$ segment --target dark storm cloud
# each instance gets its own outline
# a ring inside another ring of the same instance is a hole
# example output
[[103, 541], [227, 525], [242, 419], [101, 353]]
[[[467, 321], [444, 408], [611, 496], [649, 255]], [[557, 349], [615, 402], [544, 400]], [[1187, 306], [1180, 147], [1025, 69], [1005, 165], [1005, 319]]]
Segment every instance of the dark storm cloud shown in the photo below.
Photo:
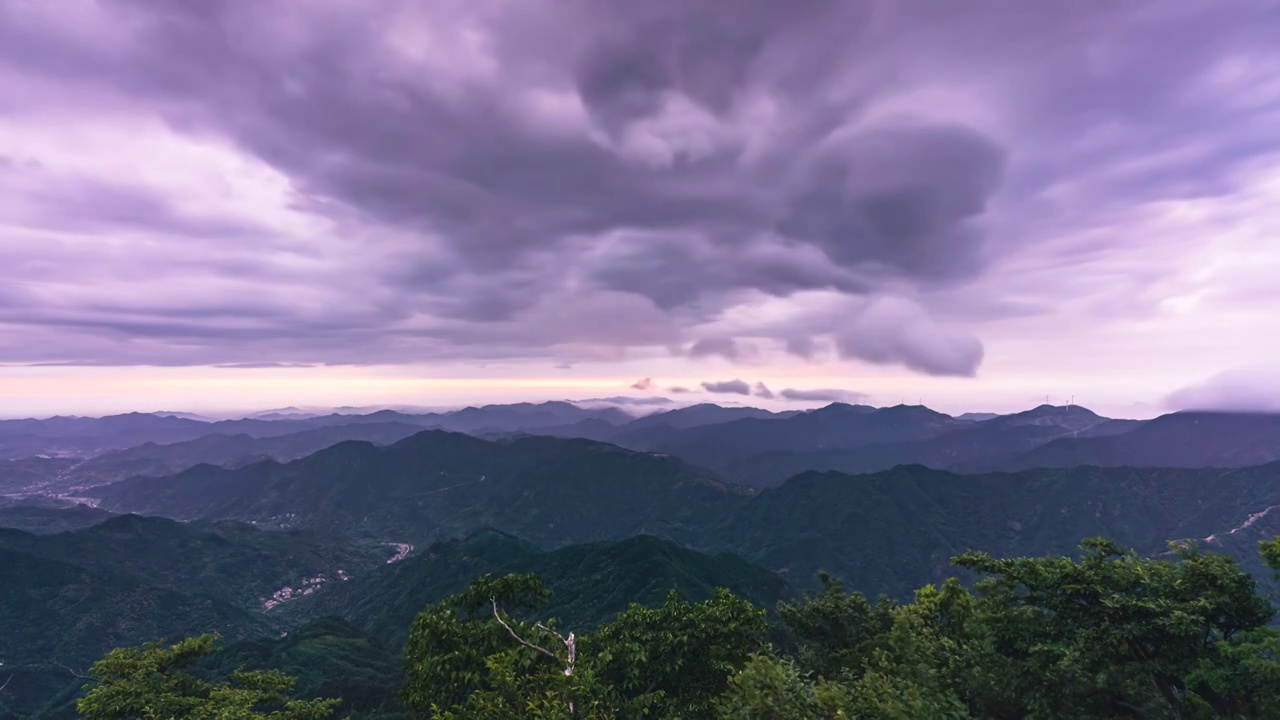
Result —
[[[1040, 242], [1049, 229], [1085, 222], [1090, 210], [1141, 197], [1229, 192], [1233, 167], [1275, 144], [1254, 106], [1221, 100], [1221, 60], [1265, 56], [1278, 26], [1266, 3], [1027, 4], [994, 0], [960, 8], [925, 2], [661, 2], [316, 3], [299, 10], [282, 2], [106, 2], [62, 13], [47, 4], [0, 0], [0, 110], [47, 146], [5, 148], [0, 168], [0, 225], [22, 231], [20, 247], [0, 250], [7, 266], [30, 268], [24, 312], [0, 315], [12, 339], [0, 345], [0, 360], [100, 363], [251, 363], [268, 356], [290, 363], [396, 362], [455, 357], [614, 357], [624, 348], [687, 348], [687, 356], [743, 360], [761, 338], [807, 359], [834, 341], [839, 356], [945, 375], [975, 375], [983, 345], [929, 304], [934, 290], [989, 284], [966, 307], [994, 307], [1004, 301], [991, 264]], [[839, 322], [730, 334], [704, 328], [759, 297], [792, 298], [808, 290], [870, 299], [874, 310]], [[248, 189], [187, 178], [179, 187], [160, 171], [209, 158], [205, 150], [171, 158], [168, 144], [139, 142], [114, 149], [108, 130], [126, 140], [137, 118], [158, 119], [164, 133], [233, 152], [277, 174]], [[108, 308], [115, 273], [139, 275], [139, 298]], [[114, 171], [80, 167], [73, 155], [108, 156], [118, 151]], [[59, 129], [99, 117], [107, 140]], [[267, 312], [212, 310], [255, 297]], [[121, 168], [140, 169], [131, 180], [109, 177]], [[186, 291], [202, 271], [209, 288]], [[59, 151], [62, 138], [91, 144]]]
[[688, 355], [692, 358], [702, 358], [714, 356], [719, 356], [729, 360], [735, 360], [741, 357], [745, 351], [740, 343], [732, 338], [719, 337], [721, 338], [705, 338], [696, 342], [689, 348]]
[[751, 386], [744, 381], [735, 379], [726, 381], [705, 381], [701, 383], [701, 386], [706, 392], [718, 394], [732, 394], [747, 395], [751, 394]]
[[854, 391], [838, 389], [796, 389], [788, 388], [779, 392], [780, 397], [787, 400], [810, 402], [832, 402], [855, 403], [862, 402], [867, 398], [867, 394]]

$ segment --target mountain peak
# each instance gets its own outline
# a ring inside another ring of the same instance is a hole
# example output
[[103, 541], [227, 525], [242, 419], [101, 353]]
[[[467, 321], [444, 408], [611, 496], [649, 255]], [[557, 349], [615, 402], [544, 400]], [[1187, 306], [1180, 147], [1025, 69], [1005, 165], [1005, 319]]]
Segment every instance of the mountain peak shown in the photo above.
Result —
[[860, 415], [867, 414], [878, 411], [880, 409], [873, 406], [858, 404], [852, 404], [840, 402], [834, 402], [810, 412], [813, 414], [821, 413], [834, 414], [856, 414]]

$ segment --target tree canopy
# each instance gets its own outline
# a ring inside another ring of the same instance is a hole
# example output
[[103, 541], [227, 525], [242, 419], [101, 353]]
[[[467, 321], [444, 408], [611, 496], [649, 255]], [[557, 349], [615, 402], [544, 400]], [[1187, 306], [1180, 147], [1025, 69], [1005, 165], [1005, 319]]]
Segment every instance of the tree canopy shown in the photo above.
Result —
[[[999, 558], [973, 551], [954, 560], [977, 579], [970, 587], [956, 579], [920, 588], [908, 604], [847, 591], [836, 579], [822, 575], [820, 591], [800, 601], [779, 603], [774, 615], [723, 589], [696, 603], [673, 592], [655, 606], [634, 605], [586, 633], [540, 616], [551, 594], [534, 575], [481, 576], [462, 591], [424, 608], [414, 621], [405, 644], [402, 707], [412, 717], [457, 720], [679, 718], [685, 720], [893, 720], [981, 718], [993, 720], [1280, 718], [1280, 634], [1269, 625], [1275, 613], [1270, 600], [1232, 558], [1181, 544], [1159, 558], [1144, 557], [1101, 538], [1083, 542], [1078, 557]], [[195, 661], [211, 652], [214, 636], [199, 636], [174, 645], [114, 650], [92, 668], [94, 683], [77, 707], [88, 718], [262, 718], [306, 720], [328, 716], [336, 701], [291, 698], [292, 679], [277, 671], [237, 672], [219, 683], [190, 672]], [[1261, 544], [1263, 559], [1280, 568], [1279, 539]]]

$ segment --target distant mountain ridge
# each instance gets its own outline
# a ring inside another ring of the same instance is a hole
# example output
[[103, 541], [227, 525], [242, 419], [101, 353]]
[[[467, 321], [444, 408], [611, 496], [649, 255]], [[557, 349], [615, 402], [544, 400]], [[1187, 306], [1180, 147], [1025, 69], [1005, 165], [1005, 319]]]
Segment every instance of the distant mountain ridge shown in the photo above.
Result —
[[290, 434], [321, 427], [367, 423], [399, 423], [424, 428], [436, 428], [467, 432], [528, 430], [598, 418], [615, 424], [629, 422], [634, 417], [616, 408], [583, 408], [568, 402], [553, 401], [541, 403], [519, 403], [465, 408], [451, 412], [414, 414], [386, 410], [363, 414], [277, 415], [271, 419], [247, 418], [209, 422], [171, 414], [131, 413], [95, 418], [61, 416], [44, 419], [0, 420], [0, 459], [12, 459], [43, 455], [88, 457], [105, 451], [129, 448], [149, 442], [163, 444], [190, 441], [209, 434], [240, 435], [261, 438]]
[[132, 479], [87, 491], [104, 509], [152, 514], [183, 519], [236, 519], [271, 526], [323, 527], [386, 540], [420, 545], [496, 526], [540, 543], [558, 545], [651, 533], [682, 539], [683, 529], [708, 522], [746, 498], [746, 491], [678, 458], [633, 451], [587, 440], [527, 437], [490, 441], [459, 433], [424, 431], [383, 449], [364, 442], [345, 442], [288, 464], [265, 461], [234, 470], [199, 465], [172, 477]]
[[[381, 541], [426, 544], [495, 527], [546, 548], [650, 533], [705, 551], [730, 551], [780, 572], [804, 588], [818, 570], [830, 570], [859, 588], [898, 593], [938, 578], [951, 556], [975, 548], [1004, 554], [1070, 551], [1082, 537], [1105, 535], [1146, 552], [1160, 552], [1169, 540], [1213, 536], [1280, 502], [1280, 463], [1235, 470], [1077, 467], [963, 475], [910, 464], [867, 475], [808, 472], [754, 495], [678, 458], [583, 440], [534, 437], [487, 441], [461, 434], [426, 431], [386, 448], [347, 442], [290, 464], [261, 463], [236, 470], [197, 468], [173, 477], [131, 480], [99, 489], [103, 509], [144, 512], [186, 519], [230, 518], [278, 526], [321, 527]], [[1014, 428], [1059, 430], [1042, 411], [1004, 422]], [[933, 418], [915, 409], [894, 411], [897, 418]]]

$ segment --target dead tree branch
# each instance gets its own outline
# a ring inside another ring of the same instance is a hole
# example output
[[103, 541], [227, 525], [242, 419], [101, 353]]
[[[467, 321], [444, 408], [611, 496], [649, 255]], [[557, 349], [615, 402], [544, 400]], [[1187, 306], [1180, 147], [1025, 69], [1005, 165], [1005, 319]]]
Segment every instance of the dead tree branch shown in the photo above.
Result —
[[552, 652], [544, 648], [528, 642], [521, 638], [517, 634], [501, 617], [496, 604], [496, 598], [491, 598], [491, 602], [494, 616], [497, 620], [510, 634], [519, 643], [523, 645], [539, 652], [559, 662], [559, 658]]

